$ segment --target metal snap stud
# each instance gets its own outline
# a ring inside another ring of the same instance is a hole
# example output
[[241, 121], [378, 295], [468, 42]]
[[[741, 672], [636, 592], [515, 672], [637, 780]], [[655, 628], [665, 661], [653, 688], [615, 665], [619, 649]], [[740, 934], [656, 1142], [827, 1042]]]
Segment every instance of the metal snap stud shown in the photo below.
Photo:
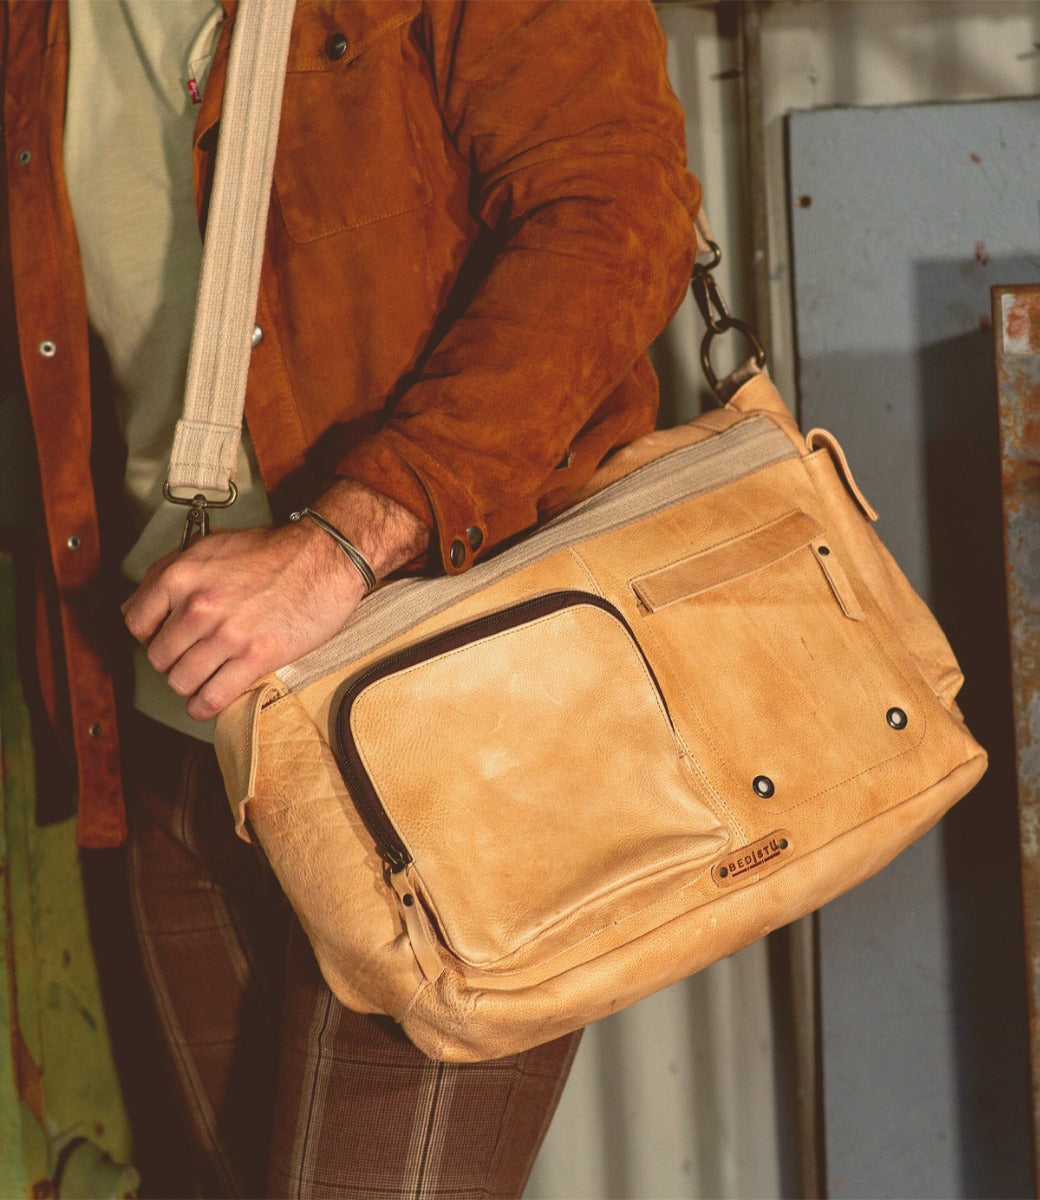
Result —
[[68, 549], [72, 551], [77, 551], [81, 549], [82, 545], [82, 538], [77, 534], [72, 534], [67, 539], [66, 544]]
[[88, 731], [89, 736], [93, 739], [97, 739], [100, 738], [102, 731], [101, 723], [95, 722], [89, 726]]
[[831, 552], [829, 547], [825, 545], [820, 545], [818, 548], [818, 554], [821, 556], [828, 556]]
[[460, 568], [465, 564], [467, 555], [466, 547], [461, 539], [457, 539], [452, 542], [449, 552], [449, 558], [452, 565], [456, 568]]
[[341, 32], [336, 32], [329, 36], [325, 44], [325, 53], [328, 58], [333, 61], [337, 61], [343, 58], [347, 51], [348, 47], [348, 41], [345, 35]]
[[57, 350], [56, 343], [49, 339], [41, 342], [38, 347], [38, 351], [43, 357], [50, 358], [55, 357]]
[[752, 785], [753, 789], [758, 796], [762, 798], [770, 798], [775, 793], [775, 786], [772, 780], [768, 776], [760, 775], [754, 778]]
[[28, 165], [32, 158], [32, 152], [28, 149], [22, 149], [18, 154], [17, 159], [20, 165]]
[[897, 707], [891, 707], [886, 714], [886, 720], [891, 727], [896, 730], [901, 730], [906, 728], [908, 723], [908, 717], [905, 711]]
[[255, 325], [252, 333], [251, 342], [252, 347], [255, 348], [259, 346], [263, 340], [264, 334], [262, 329], [258, 324]]
[[724, 878], [728, 877], [729, 872], [728, 868], [724, 867], [720, 867], [718, 871], [719, 878]]
[[475, 552], [479, 549], [483, 542], [483, 534], [479, 527], [471, 526], [466, 529], [466, 537], [472, 550]]

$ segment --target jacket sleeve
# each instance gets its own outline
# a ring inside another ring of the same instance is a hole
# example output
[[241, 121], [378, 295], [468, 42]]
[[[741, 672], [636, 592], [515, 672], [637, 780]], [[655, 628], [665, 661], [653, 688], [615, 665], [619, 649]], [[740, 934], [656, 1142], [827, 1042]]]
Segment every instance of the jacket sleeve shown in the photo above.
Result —
[[[693, 264], [699, 186], [686, 171], [682, 113], [666, 79], [663, 38], [650, 4], [569, 0], [553, 3], [433, 2], [425, 7], [423, 19], [438, 99], [448, 135], [473, 172], [471, 208], [479, 223], [499, 241], [490, 269], [380, 431], [355, 446], [338, 470], [403, 501], [432, 526], [445, 570], [465, 568], [473, 558], [452, 562], [451, 548], [463, 529], [479, 544], [486, 527], [485, 515], [501, 509], [503, 499], [541, 492], [575, 438], [671, 318], [683, 297]], [[495, 541], [520, 530], [496, 528]]]

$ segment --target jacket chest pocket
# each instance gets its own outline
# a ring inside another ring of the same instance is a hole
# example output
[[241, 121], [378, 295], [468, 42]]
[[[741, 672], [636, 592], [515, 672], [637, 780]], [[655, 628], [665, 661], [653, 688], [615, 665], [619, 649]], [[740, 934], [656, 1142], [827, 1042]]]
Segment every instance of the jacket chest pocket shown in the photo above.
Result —
[[369, 4], [301, 4], [293, 27], [274, 180], [278, 205], [289, 236], [296, 242], [309, 242], [420, 208], [431, 200], [429, 185], [420, 171], [408, 117], [403, 41], [409, 23], [420, 11], [417, 1], [380, 0]]

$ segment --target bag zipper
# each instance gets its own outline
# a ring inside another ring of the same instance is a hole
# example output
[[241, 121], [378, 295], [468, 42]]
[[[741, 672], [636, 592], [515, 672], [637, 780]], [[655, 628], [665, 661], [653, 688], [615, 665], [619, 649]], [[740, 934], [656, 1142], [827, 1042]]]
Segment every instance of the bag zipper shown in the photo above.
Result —
[[353, 658], [367, 656], [419, 624], [532, 564], [539, 558], [608, 532], [634, 525], [644, 517], [667, 510], [680, 501], [689, 501], [781, 462], [797, 460], [798, 453], [792, 440], [766, 414], [750, 415], [723, 433], [685, 445], [641, 466], [514, 543], [477, 563], [473, 569], [451, 577], [402, 579], [378, 589], [364, 601], [341, 632], [317, 650], [277, 671], [278, 676], [294, 693], [339, 669]]
[[563, 610], [583, 604], [602, 609], [622, 624], [643, 661], [670, 725], [672, 721], [657, 678], [630, 625], [619, 609], [602, 597], [575, 588], [547, 593], [477, 618], [399, 651], [372, 665], [353, 681], [338, 706], [336, 726], [336, 748], [339, 767], [357, 807], [391, 873], [404, 870], [412, 863], [413, 857], [390, 819], [366, 770], [350, 730], [350, 715], [352, 706], [361, 693], [378, 679], [455, 650], [470, 642], [480, 640]]

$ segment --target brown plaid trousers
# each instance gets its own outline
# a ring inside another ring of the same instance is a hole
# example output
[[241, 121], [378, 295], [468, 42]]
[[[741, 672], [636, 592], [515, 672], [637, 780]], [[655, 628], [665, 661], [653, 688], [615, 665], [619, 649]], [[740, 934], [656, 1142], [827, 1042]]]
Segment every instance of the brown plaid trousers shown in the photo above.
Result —
[[355, 1014], [341, 1006], [325, 985], [301, 930], [259, 854], [236, 838], [212, 747], [135, 715], [125, 732], [131, 837], [128, 856], [132, 907], [143, 961], [181, 1096], [201, 1195], [219, 1197], [311, 1197], [335, 1200], [451, 1197], [455, 1200], [519, 1196], [558, 1100], [578, 1042], [577, 1034], [509, 1058], [478, 1064], [436, 1064], [419, 1053], [390, 1020]]

